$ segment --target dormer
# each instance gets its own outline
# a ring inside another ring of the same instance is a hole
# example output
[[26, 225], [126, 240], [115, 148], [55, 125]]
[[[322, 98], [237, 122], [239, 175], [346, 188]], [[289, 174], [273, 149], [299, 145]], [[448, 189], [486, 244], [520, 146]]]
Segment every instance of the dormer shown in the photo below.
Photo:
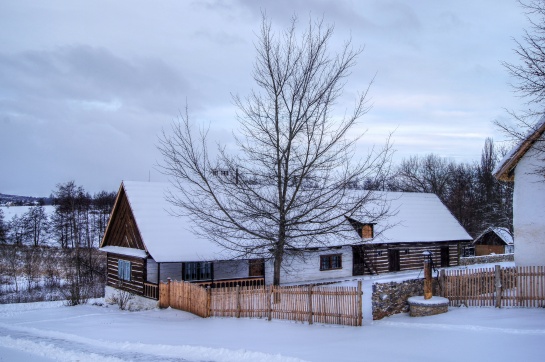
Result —
[[374, 224], [372, 223], [364, 223], [366, 224], [362, 224], [361, 233], [362, 240], [363, 239], [372, 239], [374, 236]]

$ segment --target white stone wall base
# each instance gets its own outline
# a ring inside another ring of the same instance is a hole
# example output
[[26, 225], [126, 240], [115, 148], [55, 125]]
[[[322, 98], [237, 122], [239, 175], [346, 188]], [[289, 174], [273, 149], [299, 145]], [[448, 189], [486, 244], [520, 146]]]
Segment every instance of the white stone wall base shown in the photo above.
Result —
[[[133, 297], [129, 302], [127, 309], [132, 311], [153, 309], [158, 307], [158, 301], [140, 296], [134, 294]], [[121, 291], [110, 286], [105, 286], [105, 301], [108, 302], [114, 296]]]

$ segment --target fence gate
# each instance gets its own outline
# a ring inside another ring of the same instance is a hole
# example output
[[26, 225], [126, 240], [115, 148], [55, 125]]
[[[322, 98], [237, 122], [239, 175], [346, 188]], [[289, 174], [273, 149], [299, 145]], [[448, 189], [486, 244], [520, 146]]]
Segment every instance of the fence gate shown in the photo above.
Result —
[[210, 306], [209, 289], [205, 289], [198, 285], [182, 281], [172, 281], [170, 280], [166, 283], [159, 283], [159, 306], [162, 308], [166, 308], [170, 307], [192, 313], [205, 318], [209, 316]]

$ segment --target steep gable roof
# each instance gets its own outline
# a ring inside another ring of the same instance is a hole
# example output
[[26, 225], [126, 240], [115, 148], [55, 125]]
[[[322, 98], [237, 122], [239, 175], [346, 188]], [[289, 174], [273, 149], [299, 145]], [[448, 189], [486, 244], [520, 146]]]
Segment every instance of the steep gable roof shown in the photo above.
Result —
[[[123, 181], [118, 194], [118, 200], [121, 194], [125, 194], [145, 249], [156, 262], [169, 262], [215, 260], [219, 259], [222, 249], [212, 242], [198, 237], [190, 230], [191, 222], [188, 217], [174, 215], [172, 207], [165, 197], [170, 185], [167, 183]], [[114, 252], [110, 245], [106, 245], [107, 236], [110, 231], [111, 224], [110, 221], [101, 245], [101, 250]], [[120, 203], [117, 199], [111, 217], [115, 217], [116, 210], [120, 210]], [[223, 259], [227, 258], [224, 254]]]
[[493, 173], [496, 178], [503, 181], [514, 181], [514, 170], [520, 160], [534, 144], [545, 132], [545, 115], [536, 125], [533, 131], [528, 134], [522, 141], [507, 154], [504, 157], [496, 167]]

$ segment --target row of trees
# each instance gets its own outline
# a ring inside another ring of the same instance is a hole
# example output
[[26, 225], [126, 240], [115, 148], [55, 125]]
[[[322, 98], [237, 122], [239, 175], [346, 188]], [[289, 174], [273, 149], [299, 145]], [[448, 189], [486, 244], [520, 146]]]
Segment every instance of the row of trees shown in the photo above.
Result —
[[502, 154], [495, 146], [492, 139], [486, 139], [480, 162], [460, 163], [431, 154], [424, 156], [415, 156], [405, 159], [395, 168], [393, 173], [389, 175], [378, 185], [366, 185], [376, 189], [396, 191], [435, 193], [471, 235], [475, 237], [490, 226], [501, 226], [512, 230], [512, 200], [513, 184], [499, 181], [493, 175], [493, 171]]
[[[0, 258], [3, 264], [2, 275], [8, 275], [10, 280], [9, 284], [16, 288], [11, 291], [20, 298], [18, 278], [25, 278], [27, 282], [25, 292], [40, 291], [46, 288], [51, 295], [53, 287], [58, 288], [58, 295], [72, 304], [78, 304], [90, 297], [102, 296], [105, 279], [105, 263], [104, 256], [96, 250], [103, 235], [115, 200], [116, 193], [102, 191], [92, 196], [73, 181], [59, 184], [52, 194], [55, 211], [48, 216], [43, 206], [32, 206], [21, 216], [16, 215], [6, 222], [0, 209], [0, 241], [4, 244], [0, 250]], [[51, 269], [51, 258], [54, 265], [62, 265], [61, 271]], [[37, 279], [44, 282], [40, 284]], [[52, 270], [57, 272], [52, 275]], [[54, 248], [46, 246], [58, 246]]]
[[48, 215], [44, 206], [31, 206], [26, 213], [19, 215], [14, 215], [10, 220], [6, 220], [1, 209], [0, 212], [0, 243], [8, 243], [18, 245], [25, 245], [40, 246], [46, 244], [57, 244], [62, 248], [72, 248], [83, 246], [90, 248], [98, 245], [105, 230], [110, 213], [116, 196], [114, 192], [101, 191], [92, 196], [81, 187], [72, 181], [58, 185], [52, 195], [55, 209], [54, 214]]

